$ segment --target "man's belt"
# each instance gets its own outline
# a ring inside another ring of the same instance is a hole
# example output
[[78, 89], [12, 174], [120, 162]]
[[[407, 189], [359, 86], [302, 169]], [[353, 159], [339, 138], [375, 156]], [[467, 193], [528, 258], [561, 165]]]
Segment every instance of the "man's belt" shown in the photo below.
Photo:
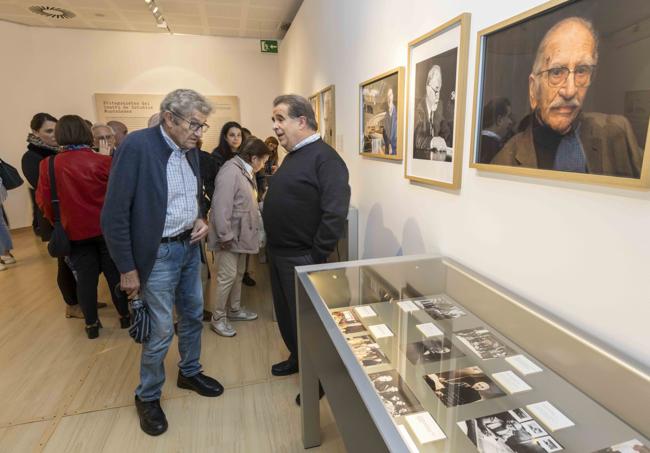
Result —
[[190, 239], [192, 231], [193, 230], [189, 229], [177, 235], [169, 237], [165, 237], [161, 238], [161, 243], [167, 243], [184, 241]]

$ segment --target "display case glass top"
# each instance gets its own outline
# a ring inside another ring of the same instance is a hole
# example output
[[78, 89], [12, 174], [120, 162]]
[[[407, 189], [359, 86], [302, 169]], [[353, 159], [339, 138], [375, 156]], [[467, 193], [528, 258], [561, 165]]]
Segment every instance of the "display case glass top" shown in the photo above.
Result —
[[[328, 266], [321, 270], [298, 271], [298, 276], [359, 391], [380, 400], [386, 413], [372, 415], [377, 424], [390, 419], [400, 434], [397, 444], [412, 451], [431, 452], [596, 452], [617, 445], [627, 448], [636, 445], [650, 445], [639, 429], [640, 420], [633, 427], [568, 380], [582, 382], [580, 372], [566, 369], [580, 364], [580, 358], [572, 357], [576, 346], [555, 331], [558, 324], [499, 287], [452, 260], [441, 257], [402, 258]], [[539, 342], [546, 338], [550, 352]], [[614, 369], [612, 377], [623, 371]], [[563, 332], [575, 339], [575, 333]]]

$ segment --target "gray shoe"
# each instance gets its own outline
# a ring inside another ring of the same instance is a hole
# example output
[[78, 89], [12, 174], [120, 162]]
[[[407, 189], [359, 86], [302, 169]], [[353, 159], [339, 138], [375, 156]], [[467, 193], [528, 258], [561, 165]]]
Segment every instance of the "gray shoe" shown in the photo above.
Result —
[[210, 327], [213, 331], [219, 335], [226, 337], [232, 337], [236, 335], [236, 332], [228, 320], [226, 316], [221, 317], [215, 320], [214, 315], [210, 323]]
[[254, 312], [247, 310], [243, 308], [239, 308], [241, 309], [237, 311], [228, 311], [228, 319], [232, 321], [249, 321], [257, 319], [258, 315]]

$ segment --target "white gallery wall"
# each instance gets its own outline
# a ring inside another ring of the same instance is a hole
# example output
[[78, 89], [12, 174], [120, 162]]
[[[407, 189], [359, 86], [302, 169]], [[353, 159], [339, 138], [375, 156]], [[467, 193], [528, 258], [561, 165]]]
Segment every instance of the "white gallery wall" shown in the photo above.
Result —
[[[479, 172], [469, 168], [476, 45], [476, 32], [542, 3], [537, 0], [485, 2], [481, 0], [403, 0], [305, 0], [279, 50], [282, 90], [308, 95], [332, 83], [336, 86], [336, 141], [351, 172], [352, 202], [360, 214], [360, 256], [364, 258], [435, 252], [454, 258], [592, 336], [608, 348], [647, 368], [650, 364], [650, 209], [650, 191], [631, 190]], [[398, 66], [407, 66], [407, 43], [463, 12], [472, 13], [462, 179], [460, 191], [449, 191], [411, 183], [403, 177], [403, 164], [363, 158], [358, 155], [358, 83]]]
[[[177, 88], [191, 88], [208, 95], [233, 95], [239, 97], [242, 124], [263, 138], [272, 134], [270, 116], [272, 101], [280, 89], [278, 55], [260, 53], [259, 40], [249, 39], [101, 31], [75, 30], [29, 27], [0, 21], [0, 54], [2, 58], [0, 81], [2, 88], [2, 120], [0, 124], [0, 157], [20, 169], [20, 160], [25, 150], [30, 118], [34, 113], [45, 111], [57, 117], [73, 113], [95, 121], [94, 93], [119, 93], [162, 94]], [[26, 185], [11, 192], [6, 206], [12, 229], [31, 225], [31, 209]]]

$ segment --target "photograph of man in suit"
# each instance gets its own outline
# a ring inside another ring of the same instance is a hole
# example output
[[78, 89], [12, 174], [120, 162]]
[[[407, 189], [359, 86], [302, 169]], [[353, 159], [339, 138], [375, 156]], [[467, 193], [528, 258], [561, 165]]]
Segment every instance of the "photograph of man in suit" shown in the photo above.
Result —
[[394, 95], [393, 88], [389, 87], [386, 94], [387, 106], [386, 112], [383, 121], [383, 137], [385, 149], [385, 154], [390, 155], [396, 155], [397, 151], [397, 109], [394, 100]]
[[492, 160], [492, 164], [635, 178], [639, 178], [642, 160], [642, 151], [636, 140], [629, 121], [620, 115], [591, 112], [583, 112], [582, 108], [598, 64], [598, 37], [591, 22], [581, 17], [570, 17], [560, 21], [548, 30], [539, 45], [528, 81], [529, 89], [529, 101], [532, 112], [528, 126], [508, 141]]
[[440, 101], [440, 94], [442, 87], [442, 73], [439, 65], [433, 65], [428, 72], [425, 86], [426, 94], [417, 106], [415, 113], [415, 124], [413, 158], [427, 160], [437, 160], [451, 162], [452, 131], [442, 112], [444, 107]]

